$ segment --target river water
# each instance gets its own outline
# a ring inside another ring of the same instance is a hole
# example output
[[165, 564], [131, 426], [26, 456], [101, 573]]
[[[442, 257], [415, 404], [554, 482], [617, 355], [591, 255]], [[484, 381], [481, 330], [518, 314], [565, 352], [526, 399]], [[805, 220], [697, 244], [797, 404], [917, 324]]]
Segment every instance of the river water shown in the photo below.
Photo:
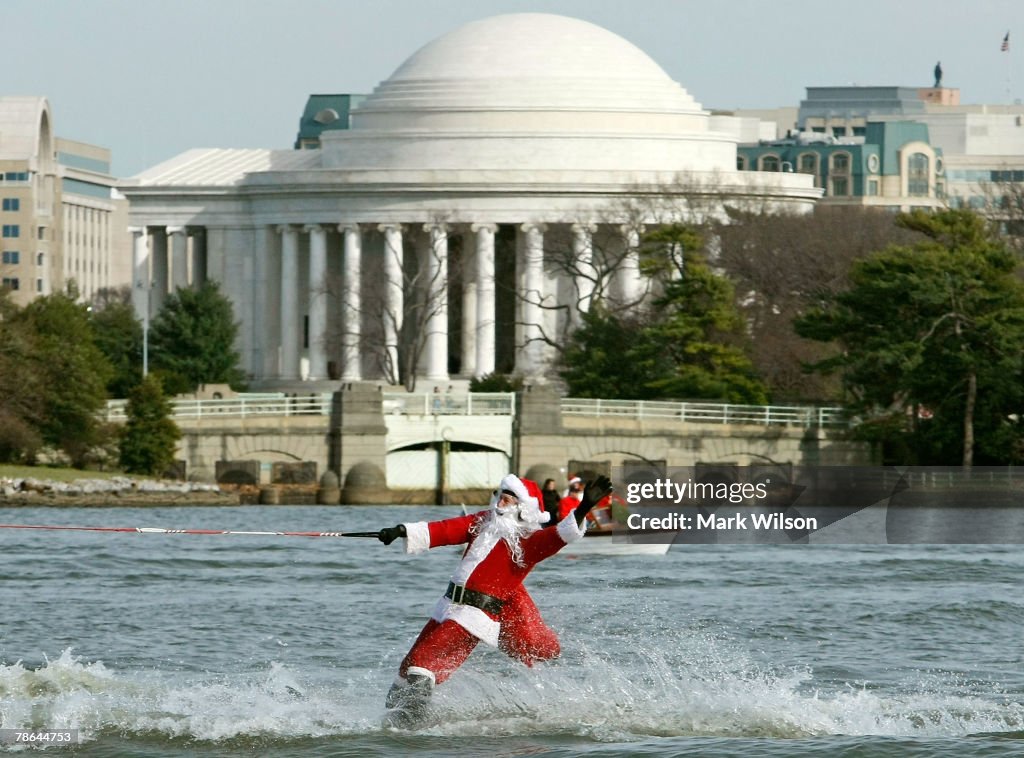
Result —
[[[312, 756], [463, 755], [646, 756], [679, 754], [715, 756], [987, 756], [1024, 754], [1023, 553], [1013, 545], [677, 545], [663, 556], [556, 556], [537, 567], [526, 582], [547, 620], [562, 636], [563, 657], [529, 670], [482, 646], [435, 695], [435, 724], [411, 733], [382, 726], [383, 698], [401, 658], [445, 587], [459, 553], [451, 547], [407, 558], [398, 546], [365, 539], [170, 535], [0, 530], [0, 727], [80, 730], [82, 743], [74, 748], [47, 748], [49, 754], [92, 756]], [[401, 521], [450, 515], [437, 507], [251, 507], [232, 508], [0, 509], [0, 523], [296, 531], [372, 530]]]

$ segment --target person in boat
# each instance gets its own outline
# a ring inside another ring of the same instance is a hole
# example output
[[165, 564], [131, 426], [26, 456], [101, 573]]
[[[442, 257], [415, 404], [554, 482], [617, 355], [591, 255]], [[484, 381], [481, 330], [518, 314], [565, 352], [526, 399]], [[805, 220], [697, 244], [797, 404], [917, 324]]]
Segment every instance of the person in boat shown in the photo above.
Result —
[[[587, 512], [587, 519], [589, 528], [605, 530], [612, 529], [613, 523], [611, 507], [613, 502], [610, 494], [594, 505], [592, 509]], [[561, 500], [559, 508], [559, 517], [563, 518], [580, 504], [583, 496], [583, 489], [584, 485], [582, 479], [576, 475], [571, 475], [566, 496]]]
[[580, 504], [583, 494], [583, 482], [581, 478], [575, 474], [571, 474], [565, 494], [560, 502], [559, 520], [572, 511]]
[[578, 506], [551, 529], [541, 528], [551, 515], [540, 509], [542, 494], [536, 483], [510, 474], [504, 477], [490, 499], [489, 509], [474, 514], [432, 522], [407, 523], [380, 530], [378, 537], [386, 545], [402, 537], [407, 553], [419, 553], [436, 546], [467, 544], [466, 548], [448, 586], [413, 645], [400, 664], [398, 675], [385, 700], [395, 725], [413, 723], [422, 717], [434, 687], [444, 681], [463, 664], [480, 641], [497, 648], [528, 666], [560, 655], [558, 636], [545, 622], [522, 582], [534, 566], [585, 535], [584, 521], [590, 509], [613, 490], [610, 479], [602, 476], [586, 484]]
[[562, 496], [564, 498], [577, 493], [577, 500], [578, 500], [583, 486], [583, 482], [580, 476], [574, 473], [570, 473], [567, 478], [567, 484]]

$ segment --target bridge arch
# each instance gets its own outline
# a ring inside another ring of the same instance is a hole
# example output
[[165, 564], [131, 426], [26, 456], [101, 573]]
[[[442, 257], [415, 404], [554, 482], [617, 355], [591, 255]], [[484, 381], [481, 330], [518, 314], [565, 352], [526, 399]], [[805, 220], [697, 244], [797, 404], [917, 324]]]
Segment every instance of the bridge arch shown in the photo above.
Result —
[[442, 441], [426, 440], [388, 450], [385, 470], [388, 488], [401, 490], [438, 489], [444, 485], [450, 490], [470, 490], [491, 489], [510, 469], [512, 459], [506, 451], [490, 446], [460, 440]]

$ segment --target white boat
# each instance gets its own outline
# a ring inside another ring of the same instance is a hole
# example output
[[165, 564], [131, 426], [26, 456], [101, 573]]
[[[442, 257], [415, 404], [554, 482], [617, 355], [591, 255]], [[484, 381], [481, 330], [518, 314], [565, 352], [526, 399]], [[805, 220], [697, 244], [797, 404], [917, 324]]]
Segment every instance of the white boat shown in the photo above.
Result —
[[662, 531], [641, 531], [628, 528], [625, 523], [630, 513], [626, 503], [618, 494], [612, 494], [596, 506], [587, 517], [588, 530], [584, 539], [572, 543], [563, 548], [560, 552], [569, 556], [586, 555], [665, 555], [671, 546], [673, 534]]
[[[602, 530], [590, 529], [585, 537], [562, 548], [559, 554], [570, 556], [593, 555], [651, 555], [665, 555], [672, 544], [664, 541], [664, 532], [660, 536], [628, 533], [622, 531]], [[656, 538], [663, 541], [650, 541]]]

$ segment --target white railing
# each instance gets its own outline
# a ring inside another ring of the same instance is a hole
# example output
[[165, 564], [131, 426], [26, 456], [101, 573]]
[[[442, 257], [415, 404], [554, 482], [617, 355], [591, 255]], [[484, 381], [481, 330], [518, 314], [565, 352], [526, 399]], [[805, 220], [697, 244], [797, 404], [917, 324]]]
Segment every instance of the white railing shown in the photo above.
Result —
[[[563, 416], [576, 416], [630, 419], [674, 419], [681, 422], [704, 423], [844, 427], [850, 424], [840, 407], [781, 406], [759, 406], [715, 403], [617, 400], [565, 398], [560, 402]], [[178, 399], [171, 402], [174, 419], [192, 419], [219, 417], [329, 415], [332, 407], [332, 393], [287, 394], [283, 393], [244, 393], [230, 398], [197, 400]], [[384, 392], [382, 396], [383, 413], [397, 415], [515, 415], [515, 393], [465, 393], [455, 394]], [[105, 415], [108, 421], [125, 421], [126, 400], [109, 400]]]
[[850, 424], [840, 407], [781, 406], [761, 406], [717, 403], [621, 400], [564, 398], [560, 404], [563, 416], [608, 417], [630, 419], [674, 419], [681, 422], [704, 423], [814, 426], [844, 427]]
[[424, 392], [384, 392], [383, 397], [383, 410], [384, 414], [407, 415], [515, 415], [515, 393], [463, 393], [459, 394]]
[[[233, 397], [220, 399], [177, 399], [171, 401], [173, 417], [177, 419], [194, 419], [231, 416], [279, 416], [330, 415], [333, 393], [288, 394], [282, 393], [245, 393]], [[111, 421], [122, 421], [126, 419], [126, 400], [111, 400], [107, 402], [106, 420]]]

